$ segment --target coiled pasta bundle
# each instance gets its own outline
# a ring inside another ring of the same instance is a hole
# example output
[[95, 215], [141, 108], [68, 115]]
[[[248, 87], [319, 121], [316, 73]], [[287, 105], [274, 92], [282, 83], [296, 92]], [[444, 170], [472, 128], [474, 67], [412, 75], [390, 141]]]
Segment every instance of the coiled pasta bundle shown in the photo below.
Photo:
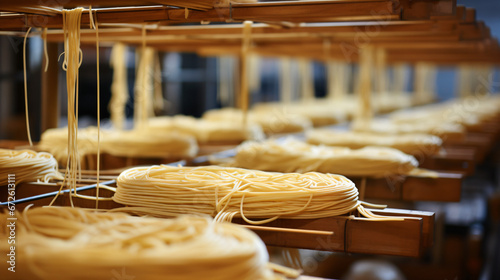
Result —
[[308, 144], [346, 147], [356, 149], [362, 148], [367, 146], [388, 147], [396, 149], [411, 155], [423, 154], [428, 155], [436, 155], [441, 149], [442, 141], [438, 136], [427, 134], [392, 134], [394, 135], [379, 134], [367, 132], [336, 131], [328, 129], [318, 129], [307, 132], [306, 136]]
[[[247, 222], [253, 224], [262, 224], [279, 218], [294, 219], [309, 219], [343, 215], [355, 210], [363, 210], [362, 202], [358, 201], [358, 192], [354, 184], [348, 179], [340, 175], [313, 173], [300, 174], [296, 173], [275, 173], [235, 168], [213, 166], [199, 167], [184, 167], [154, 166], [133, 168], [125, 171], [117, 178], [117, 190], [113, 198], [114, 201], [128, 206], [113, 211], [125, 211], [137, 214], [165, 217], [174, 216], [182, 214], [205, 214], [213, 216], [218, 220], [230, 220], [234, 217], [241, 217]], [[366, 217], [377, 218], [367, 211]], [[250, 219], [264, 219], [256, 221]]]
[[264, 139], [264, 134], [261, 127], [256, 124], [250, 124], [244, 127], [241, 124], [241, 122], [236, 122], [229, 120], [213, 120], [197, 119], [193, 117], [180, 115], [170, 117], [168, 116], [149, 118], [146, 131], [154, 130], [158, 133], [163, 132], [164, 134], [181, 133], [194, 136], [199, 143], [207, 144], [214, 143], [240, 143], [246, 140], [260, 140]]
[[319, 146], [311, 145], [297, 140], [287, 139], [283, 141], [270, 140], [262, 142], [253, 142], [251, 141], [244, 143], [238, 147], [236, 156], [231, 164], [236, 167], [256, 169], [259, 170], [281, 172], [309, 172], [313, 171], [325, 173], [332, 173], [341, 174], [347, 176], [370, 176], [379, 177], [403, 174], [408, 174], [418, 166], [418, 162], [414, 157], [391, 148], [381, 147], [367, 147], [357, 150], [352, 150], [348, 148], [338, 147]]
[[53, 178], [62, 178], [62, 175], [58, 171], [58, 165], [56, 160], [51, 154], [43, 152], [37, 152], [30, 150], [18, 150], [0, 149], [0, 186], [9, 184], [8, 175], [11, 174], [15, 175], [15, 184], [28, 181], [37, 181], [39, 180], [45, 182]]
[[[176, 132], [168, 133], [156, 130], [136, 130], [100, 130], [101, 138], [101, 152], [117, 156], [142, 157], [194, 157], [198, 151], [198, 146], [194, 137], [181, 133]], [[68, 137], [67, 129], [50, 129], [43, 133], [39, 145], [39, 149], [51, 152], [56, 158], [60, 164], [65, 164], [67, 159]], [[77, 143], [79, 154], [79, 162], [85, 156], [97, 153], [97, 140], [98, 130], [94, 127], [86, 127], [88, 128], [79, 129]]]
[[[264, 280], [281, 279], [280, 275], [275, 274], [268, 266], [268, 255], [263, 242], [252, 232], [244, 228], [228, 223], [213, 223], [209, 217], [182, 216], [175, 219], [162, 219], [130, 216], [122, 213], [96, 213], [90, 210], [64, 207], [48, 207], [31, 209], [16, 215], [16, 273], [10, 273], [14, 279], [112, 279], [119, 275], [141, 279], [171, 279], [176, 280], [197, 279], [228, 280], [237, 279], [250, 280], [259, 279]], [[8, 239], [7, 214], [0, 214], [2, 228], [0, 232], [3, 241]], [[6, 241], [1, 243], [0, 250], [3, 255], [8, 254], [10, 249]], [[5, 260], [0, 266], [3, 271], [7, 271]]]
[[[303, 116], [286, 110], [258, 111], [252, 111], [254, 110], [248, 112], [248, 121], [251, 123], [255, 123], [260, 125], [266, 134], [288, 133], [301, 132], [313, 127], [311, 121]], [[224, 108], [220, 109], [215, 109], [205, 112], [202, 118], [206, 120], [215, 121], [231, 121], [239, 123], [243, 121], [245, 113], [242, 110], [233, 108]]]

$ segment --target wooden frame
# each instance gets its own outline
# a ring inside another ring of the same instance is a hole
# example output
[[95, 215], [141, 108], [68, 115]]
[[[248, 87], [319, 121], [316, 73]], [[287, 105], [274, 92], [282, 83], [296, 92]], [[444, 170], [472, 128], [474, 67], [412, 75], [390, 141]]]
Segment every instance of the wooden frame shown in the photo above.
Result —
[[[282, 219], [260, 226], [248, 225], [240, 219], [235, 219], [234, 222], [247, 226], [258, 234], [267, 245], [352, 253], [379, 254], [418, 257], [428, 248], [432, 246], [433, 242], [434, 213], [428, 212], [393, 209], [386, 209], [382, 210], [372, 209], [375, 214], [390, 216], [409, 217], [401, 221], [372, 221], [362, 218], [350, 218], [346, 216], [340, 216], [318, 219], [304, 220]], [[39, 186], [38, 195], [18, 199], [16, 203], [16, 209], [20, 211], [32, 203], [36, 207], [48, 205], [57, 192], [54, 186], [50, 187], [54, 190], [48, 193], [46, 187], [29, 184], [24, 184], [19, 186], [17, 191], [19, 196], [23, 196]], [[95, 208], [95, 201], [73, 197], [73, 203], [76, 207]], [[54, 204], [58, 206], [70, 206], [70, 200], [67, 190], [59, 195]], [[96, 196], [96, 184], [87, 186], [79, 187], [79, 194], [91, 196]], [[99, 201], [99, 209], [110, 209], [124, 206], [112, 201]], [[109, 197], [113, 194], [105, 189], [101, 189], [99, 193], [101, 197]], [[112, 186], [116, 183], [113, 180], [100, 183]], [[8, 207], [6, 202], [1, 202], [0, 208]]]

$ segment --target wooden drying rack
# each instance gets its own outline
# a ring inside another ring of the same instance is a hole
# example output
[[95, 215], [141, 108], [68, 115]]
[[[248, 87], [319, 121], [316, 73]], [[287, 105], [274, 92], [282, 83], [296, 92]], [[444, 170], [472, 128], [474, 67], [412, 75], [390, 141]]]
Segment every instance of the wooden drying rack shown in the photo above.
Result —
[[[145, 23], [149, 25], [147, 31], [147, 44], [166, 51], [194, 51], [202, 54], [241, 53], [241, 26], [224, 26], [202, 25], [194, 27], [164, 26], [186, 23], [235, 22], [251, 20], [268, 25], [257, 25], [252, 29], [253, 51], [264, 55], [282, 55], [301, 56], [321, 60], [346, 59], [341, 43], [350, 43], [365, 32], [359, 28], [380, 27], [380, 35], [370, 37], [370, 43], [387, 50], [389, 62], [425, 60], [440, 63], [474, 62], [481, 63], [500, 63], [498, 43], [490, 37], [487, 27], [475, 19], [475, 10], [457, 6], [455, 0], [401, 0], [397, 6], [390, 0], [347, 0], [298, 2], [294, 1], [247, 4], [232, 4], [228, 6], [187, 6], [188, 1], [89, 0], [73, 0], [64, 8], [71, 8], [77, 5], [93, 5], [100, 25], [100, 36], [104, 42], [125, 41], [123, 37], [131, 36], [130, 44], [140, 44], [137, 37]], [[385, 254], [417, 257], [432, 244], [434, 213], [387, 209], [375, 212], [378, 214], [415, 217], [401, 222], [374, 222], [344, 217], [335, 217], [311, 220], [278, 220], [267, 225], [275, 230], [255, 229], [267, 244], [271, 245], [357, 253]], [[0, 34], [24, 35], [28, 27], [58, 29], [62, 28], [62, 17], [57, 10], [44, 8], [40, 9], [38, 0], [21, 0], [3, 4], [0, 10], [14, 13], [0, 13]], [[23, 188], [32, 197], [34, 189], [45, 195], [17, 204], [19, 210], [32, 202], [36, 205], [47, 205], [55, 194], [50, 194], [39, 185], [25, 184], [19, 186], [19, 198], [23, 193]], [[314, 25], [299, 25], [303, 22], [363, 22], [367, 23], [343, 26], [334, 24]], [[94, 208], [95, 202], [75, 198], [75, 205]], [[69, 193], [64, 193], [56, 201], [56, 205], [69, 205]], [[95, 185], [83, 186], [80, 194], [95, 195]], [[93, 32], [82, 30], [82, 41], [92, 43]], [[57, 31], [49, 30], [48, 40], [61, 41]], [[82, 14], [82, 27], [89, 28], [89, 12]], [[104, 201], [99, 204], [104, 208], [120, 207], [115, 202]], [[57, 60], [57, 48], [52, 47], [50, 58]], [[101, 196], [111, 196], [108, 190], [100, 190]], [[357, 61], [357, 51], [353, 52], [350, 61]], [[158, 6], [138, 7], [125, 7], [145, 4]], [[406, 192], [402, 192], [399, 197], [404, 198]], [[354, 44], [356, 49], [364, 44]], [[411, 185], [411, 178], [404, 185]], [[121, 36], [120, 40], [111, 36]], [[111, 179], [107, 184], [115, 183]], [[46, 94], [43, 99], [50, 99]]]
[[[388, 63], [424, 61], [439, 63], [455, 63], [459, 62], [500, 64], [500, 48], [495, 40], [491, 38], [488, 28], [481, 22], [476, 22], [474, 9], [458, 6], [451, 0], [428, 1], [424, 0], [403, 0], [398, 3], [388, 0], [287, 1], [242, 4], [214, 5], [212, 1], [204, 1], [203, 7], [195, 10], [188, 6], [189, 1], [149, 1], [138, 7], [126, 7], [140, 1], [71, 1], [70, 8], [80, 4], [97, 6], [97, 16], [100, 26], [100, 39], [103, 43], [120, 41], [130, 44], [140, 45], [142, 40], [141, 29], [147, 23], [147, 45], [163, 51], [181, 51], [196, 52], [203, 55], [241, 54], [242, 25], [229, 26], [225, 25], [166, 26], [184, 23], [237, 22], [248, 20], [266, 23], [252, 28], [252, 52], [264, 55], [305, 57], [320, 60], [339, 60], [358, 61], [359, 47], [369, 44], [386, 50]], [[19, 12], [21, 4], [27, 9], [18, 13], [0, 15], [0, 29], [23, 37], [28, 26], [40, 28], [62, 29], [62, 17], [58, 9], [36, 7], [35, 0], [23, 0], [19, 3], [9, 4], [0, 9]], [[95, 39], [94, 31], [86, 29], [89, 25], [89, 12], [82, 15], [82, 43], [93, 43]], [[333, 22], [337, 21], [348, 22], [371, 21], [363, 25], [349, 24], [316, 26], [300, 24], [304, 22]], [[48, 30], [48, 41], [62, 41], [62, 35], [59, 30]], [[164, 4], [160, 6], [143, 6], [146, 4]], [[12, 33], [12, 31], [24, 31], [21, 33]], [[117, 24], [122, 24], [120, 29]]]
[[[350, 219], [345, 216], [308, 220], [279, 220], [257, 227], [249, 225], [240, 219], [234, 221], [247, 226], [258, 234], [269, 245], [341, 252], [395, 255], [417, 257], [432, 245], [433, 239], [434, 214], [430, 212], [412, 211], [396, 209], [386, 209], [384, 210], [372, 210], [377, 214], [392, 216], [414, 217], [401, 222], [389, 221], [375, 222], [359, 219]], [[386, 179], [368, 179], [366, 183], [365, 196], [373, 198], [395, 200], [406, 200], [410, 201], [421, 200], [456, 201], [460, 199], [461, 181], [462, 175], [450, 173], [440, 173], [438, 178], [407, 177], [404, 181], [393, 181], [392, 190], [388, 186]], [[32, 203], [36, 206], [48, 205], [57, 192], [59, 185], [55, 184], [50, 185], [27, 183], [18, 185], [16, 192], [17, 199], [16, 208], [20, 210]], [[89, 181], [95, 180], [95, 175], [92, 171], [84, 172], [85, 180], [79, 188], [79, 193], [84, 195], [95, 196], [96, 192], [95, 185], [88, 185]], [[116, 177], [122, 170], [101, 171], [101, 184], [114, 186]], [[78, 198], [72, 198], [76, 206], [87, 208], [95, 208], [95, 202]], [[65, 206], [70, 205], [68, 192], [64, 192], [56, 201], [54, 205]], [[103, 201], [99, 203], [101, 209], [109, 209], [123, 206], [112, 201]], [[101, 188], [100, 195], [104, 197], [112, 197], [112, 192]], [[497, 126], [496, 134], [489, 135], [497, 138], [500, 131]], [[360, 179], [354, 179], [355, 185], [360, 185]], [[175, 166], [184, 162], [170, 163]], [[7, 199], [1, 196], [1, 202]]]
[[[372, 211], [376, 214], [391, 216], [411, 217], [402, 221], [379, 221], [375, 222], [364, 219], [355, 218], [353, 219], [343, 216], [309, 220], [296, 220], [282, 219], [260, 226], [249, 225], [237, 218], [234, 222], [245, 226], [256, 232], [267, 245], [352, 253], [381, 254], [414, 257], [419, 257], [425, 249], [432, 246], [433, 238], [434, 212], [413, 211], [394, 209], [385, 209]], [[15, 208], [20, 211], [31, 204], [38, 207], [48, 205], [57, 193], [59, 185], [54, 185], [28, 183], [17, 185]], [[75, 206], [85, 208], [95, 208], [95, 201], [72, 197]], [[83, 195], [96, 196], [96, 184], [78, 187], [78, 193]], [[70, 198], [67, 190], [56, 199], [54, 206], [70, 206]], [[99, 201], [99, 209], [110, 209], [124, 206], [112, 201]], [[103, 179], [101, 185], [115, 186], [115, 180], [109, 180], [108, 175], [102, 175]], [[99, 192], [101, 197], [111, 197], [113, 192], [101, 188]], [[0, 202], [0, 208], [6, 208], [8, 203]], [[105, 172], [105, 174], [113, 174], [113, 172]], [[0, 198], [2, 202], [6, 198]]]

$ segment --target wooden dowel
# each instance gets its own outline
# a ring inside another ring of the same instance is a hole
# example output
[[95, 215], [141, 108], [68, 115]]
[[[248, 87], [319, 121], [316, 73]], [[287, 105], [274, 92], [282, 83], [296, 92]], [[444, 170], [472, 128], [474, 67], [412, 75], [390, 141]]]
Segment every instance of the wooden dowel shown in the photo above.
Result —
[[265, 231], [281, 232], [294, 233], [306, 234], [323, 235], [332, 235], [335, 233], [332, 231], [310, 230], [298, 229], [271, 227], [261, 226], [249, 225], [242, 225], [245, 227], [252, 230]]

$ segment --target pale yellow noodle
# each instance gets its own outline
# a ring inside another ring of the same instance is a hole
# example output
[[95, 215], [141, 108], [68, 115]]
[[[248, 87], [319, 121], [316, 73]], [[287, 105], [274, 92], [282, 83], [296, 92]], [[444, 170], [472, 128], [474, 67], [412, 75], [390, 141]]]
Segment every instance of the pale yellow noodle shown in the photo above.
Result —
[[152, 166], [133, 168], [123, 172], [117, 179], [117, 191], [113, 197], [114, 201], [125, 205], [128, 207], [113, 209], [113, 211], [123, 211], [135, 214], [168, 217], [184, 214], [204, 214], [213, 216], [218, 221], [229, 221], [235, 217], [241, 217], [247, 222], [253, 224], [262, 224], [279, 218], [288, 219], [311, 219], [343, 215], [362, 208], [362, 202], [358, 200], [358, 191], [352, 182], [344, 176], [311, 172], [303, 174], [293, 173], [276, 173], [236, 168], [227, 168], [215, 166], [193, 167]]
[[15, 183], [39, 181], [46, 182], [53, 178], [62, 179], [62, 175], [58, 171], [58, 165], [56, 160], [51, 154], [43, 152], [38, 153], [31, 150], [18, 150], [0, 149], [0, 186], [4, 186], [8, 183], [8, 174], [14, 175], [15, 179]]
[[354, 150], [344, 147], [336, 147], [311, 145], [291, 138], [283, 141], [269, 140], [263, 142], [249, 141], [244, 143], [238, 147], [237, 154], [230, 166], [260, 170], [279, 172], [298, 172], [302, 173], [314, 171], [319, 172], [341, 174], [347, 176], [367, 176], [378, 177], [407, 174], [413, 170], [418, 166], [417, 160], [412, 156], [391, 148], [383, 147], [372, 147], [368, 146], [358, 150]]
[[[226, 280], [238, 279], [247, 280], [261, 280], [284, 279], [281, 275], [274, 273], [268, 266], [268, 255], [264, 244], [253, 232], [238, 226], [227, 223], [213, 223], [209, 217], [182, 216], [175, 219], [162, 219], [147, 217], [135, 217], [119, 213], [107, 213], [68, 207], [48, 207], [31, 209], [16, 215], [16, 273], [12, 273], [10, 279], [62, 279], [69, 280], [98, 279], [109, 280], [119, 276], [153, 280], [160, 279], [186, 280], [191, 279]], [[6, 241], [9, 234], [7, 226], [7, 213], [0, 215], [0, 236]], [[0, 251], [5, 256], [10, 250], [8, 242], [1, 242]], [[4, 260], [0, 265], [2, 271], [7, 271], [7, 264]]]

